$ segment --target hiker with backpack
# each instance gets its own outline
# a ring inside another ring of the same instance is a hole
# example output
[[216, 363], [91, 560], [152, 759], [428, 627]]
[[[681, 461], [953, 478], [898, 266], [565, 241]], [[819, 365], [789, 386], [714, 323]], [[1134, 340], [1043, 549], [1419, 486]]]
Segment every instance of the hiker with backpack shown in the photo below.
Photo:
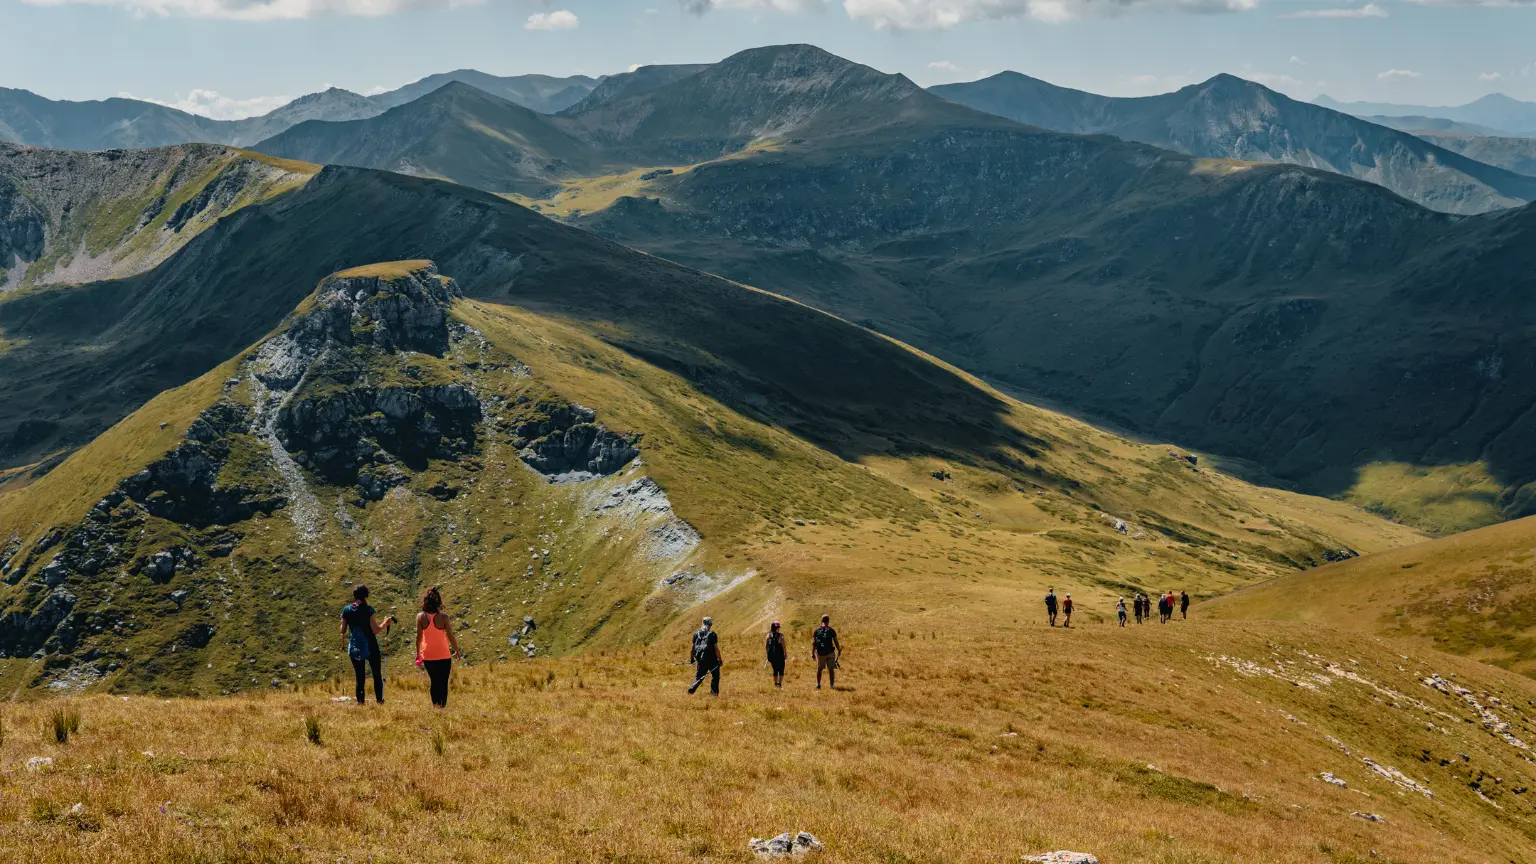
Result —
[[839, 667], [841, 648], [836, 631], [830, 625], [830, 615], [823, 615], [820, 626], [813, 632], [813, 651], [817, 664], [817, 689], [821, 689], [822, 670], [827, 671], [829, 688], [835, 689], [835, 672]]
[[1141, 624], [1144, 616], [1144, 599], [1142, 594], [1138, 592], [1133, 599], [1135, 619], [1137, 624]]
[[1070, 593], [1066, 594], [1062, 604], [1062, 610], [1065, 616], [1064, 627], [1070, 627], [1070, 622], [1074, 606]]
[[1120, 627], [1125, 627], [1127, 623], [1127, 613], [1125, 601], [1123, 595], [1118, 599], [1117, 610], [1118, 623]]
[[1058, 601], [1053, 587], [1050, 587], [1045, 598], [1045, 605], [1048, 617], [1049, 626], [1055, 627], [1056, 621], [1058, 609]]
[[376, 703], [383, 703], [384, 681], [382, 670], [382, 654], [377, 638], [378, 634], [387, 630], [395, 620], [393, 616], [387, 616], [381, 624], [374, 619], [375, 609], [368, 604], [369, 590], [367, 586], [359, 584], [353, 591], [353, 602], [344, 607], [341, 613], [340, 633], [348, 638], [347, 653], [354, 669], [356, 686], [355, 694], [358, 705], [365, 704], [365, 684], [367, 672], [372, 671]]
[[1187, 593], [1181, 590], [1179, 600], [1179, 607], [1182, 620], [1187, 620], [1187, 613], [1190, 603], [1190, 599]]
[[1168, 599], [1166, 593], [1158, 597], [1158, 610], [1160, 623], [1166, 623], [1168, 616]]
[[712, 617], [703, 617], [701, 628], [693, 636], [689, 663], [695, 664], [696, 678], [688, 690], [689, 695], [695, 693], [707, 676], [711, 679], [711, 694], [718, 696], [720, 691], [720, 678], [723, 662], [718, 643], [718, 635], [713, 629]]
[[774, 687], [782, 688], [787, 655], [785, 638], [781, 630], [781, 625], [779, 621], [772, 621], [766, 640], [766, 661], [773, 671]]

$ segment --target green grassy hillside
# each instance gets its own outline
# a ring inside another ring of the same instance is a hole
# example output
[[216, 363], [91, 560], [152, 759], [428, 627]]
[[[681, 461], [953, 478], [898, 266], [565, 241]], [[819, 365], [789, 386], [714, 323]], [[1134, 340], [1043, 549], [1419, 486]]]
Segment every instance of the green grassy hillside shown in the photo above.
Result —
[[[716, 598], [738, 614], [810, 621], [801, 604], [911, 614], [913, 607], [974, 608], [979, 620], [1004, 620], [1052, 584], [1075, 593], [1086, 619], [1105, 620], [1117, 594], [1179, 587], [1199, 596], [1414, 539], [1413, 533], [1340, 504], [1259, 489], [1194, 465], [1169, 447], [1131, 444], [1065, 418], [1020, 404], [899, 344], [781, 298], [677, 270], [634, 268], [619, 285], [541, 296], [528, 286], [518, 304], [462, 299], [427, 261], [355, 267], [328, 279], [275, 334], [194, 382], [158, 397], [38, 480], [0, 495], [7, 613], [0, 635], [16, 684], [210, 694], [330, 676], [341, 661], [330, 649], [334, 611], [355, 581], [373, 585], [380, 609], [406, 611], [423, 585], [442, 584], [466, 622], [465, 643], [477, 658], [524, 651], [588, 651], [651, 639], [683, 611]], [[538, 622], [535, 637], [520, 632], [525, 614]]]
[[1406, 638], [1536, 677], [1536, 571], [1530, 564], [1536, 553], [1536, 520], [1528, 518], [1398, 549], [1253, 586], [1210, 604], [1207, 613], [1222, 618], [1301, 620], [1334, 627]]

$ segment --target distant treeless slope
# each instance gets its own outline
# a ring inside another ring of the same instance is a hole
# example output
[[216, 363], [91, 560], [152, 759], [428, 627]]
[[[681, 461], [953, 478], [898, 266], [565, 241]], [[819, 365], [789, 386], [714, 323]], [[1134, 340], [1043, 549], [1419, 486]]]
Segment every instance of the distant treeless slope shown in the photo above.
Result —
[[1536, 516], [1391, 550], [1253, 586], [1201, 606], [1201, 614], [1227, 619], [1299, 620], [1341, 628], [1415, 639], [1445, 651], [1461, 654], [1536, 677]]

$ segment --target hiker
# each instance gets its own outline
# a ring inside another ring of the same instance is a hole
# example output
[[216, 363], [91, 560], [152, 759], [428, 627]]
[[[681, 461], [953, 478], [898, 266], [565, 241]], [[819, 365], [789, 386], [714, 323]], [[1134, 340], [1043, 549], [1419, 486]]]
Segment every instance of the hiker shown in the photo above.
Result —
[[718, 635], [712, 628], [713, 622], [711, 617], [703, 617], [701, 629], [693, 635], [690, 662], [695, 665], [696, 677], [693, 683], [688, 689], [689, 694], [695, 693], [706, 677], [711, 677], [711, 694], [719, 695], [722, 660], [718, 642]]
[[1187, 611], [1189, 607], [1190, 601], [1188, 594], [1184, 591], [1180, 590], [1179, 607], [1182, 620], [1187, 620]]
[[774, 686], [782, 689], [787, 654], [785, 638], [781, 631], [781, 625], [779, 621], [772, 621], [765, 643], [766, 655], [766, 661], [773, 671]]
[[1174, 600], [1172, 592], [1168, 591], [1163, 597], [1164, 623], [1171, 621], [1174, 610]]
[[1073, 611], [1073, 602], [1070, 593], [1066, 594], [1062, 604], [1062, 610], [1065, 616], [1064, 627], [1070, 627], [1070, 622]]
[[382, 656], [377, 635], [390, 627], [395, 620], [393, 616], [386, 617], [382, 624], [374, 620], [375, 610], [366, 602], [370, 592], [366, 585], [359, 584], [353, 591], [353, 602], [344, 607], [341, 613], [340, 633], [348, 637], [347, 652], [355, 673], [357, 704], [365, 704], [365, 675], [371, 670], [373, 678], [376, 703], [383, 703], [384, 681], [382, 670]]
[[1137, 593], [1133, 598], [1133, 606], [1135, 619], [1136, 623], [1140, 624], [1142, 620], [1143, 607], [1141, 594]]
[[1125, 601], [1123, 595], [1118, 599], [1117, 612], [1118, 622], [1120, 627], [1125, 627], [1127, 623], [1127, 613]]
[[432, 706], [445, 709], [453, 657], [462, 656], [452, 628], [451, 617], [442, 610], [442, 600], [439, 589], [434, 586], [423, 595], [417, 620], [417, 663], [428, 672], [430, 683], [430, 695]]
[[1045, 597], [1045, 605], [1048, 616], [1049, 626], [1055, 627], [1058, 608], [1058, 600], [1052, 586]]
[[1159, 623], [1166, 623], [1169, 615], [1168, 606], [1168, 597], [1166, 593], [1158, 597], [1158, 603]]
[[828, 674], [828, 686], [835, 690], [835, 671], [839, 666], [841, 648], [836, 631], [830, 625], [830, 615], [822, 615], [821, 624], [813, 633], [813, 650], [817, 663], [817, 689], [821, 688], [822, 671], [825, 669]]

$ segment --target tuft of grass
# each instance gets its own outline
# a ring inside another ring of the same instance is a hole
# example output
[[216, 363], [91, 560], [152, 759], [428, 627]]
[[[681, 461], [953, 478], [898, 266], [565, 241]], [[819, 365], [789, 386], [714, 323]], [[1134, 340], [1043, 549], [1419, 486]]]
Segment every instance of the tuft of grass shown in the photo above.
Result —
[[322, 743], [322, 736], [320, 720], [315, 714], [307, 714], [304, 719], [305, 733], [306, 740], [313, 745], [320, 746]]
[[81, 715], [79, 709], [70, 703], [53, 707], [49, 715], [49, 725], [55, 742], [62, 745], [68, 743], [71, 736], [78, 733], [81, 725]]
[[433, 751], [436, 755], [441, 757], [445, 754], [446, 746], [446, 739], [444, 733], [441, 728], [433, 728], [429, 734], [429, 740]]

